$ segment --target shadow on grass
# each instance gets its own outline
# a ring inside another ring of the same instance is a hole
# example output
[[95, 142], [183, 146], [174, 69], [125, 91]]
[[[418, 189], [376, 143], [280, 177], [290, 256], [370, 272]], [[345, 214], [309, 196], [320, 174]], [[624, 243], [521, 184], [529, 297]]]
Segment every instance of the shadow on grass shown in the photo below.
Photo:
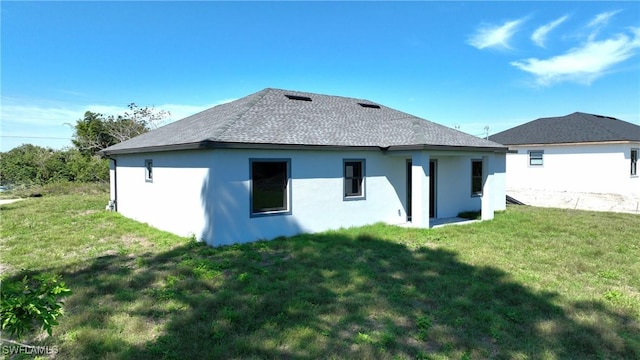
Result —
[[62, 358], [316, 358], [320, 357], [353, 358], [424, 358], [430, 356], [480, 358], [636, 358], [640, 356], [637, 320], [608, 310], [598, 303], [575, 303], [572, 310], [606, 325], [576, 321], [566, 314], [568, 309], [554, 305], [554, 294], [535, 293], [511, 281], [505, 272], [489, 267], [476, 267], [460, 262], [453, 252], [425, 247], [414, 249], [364, 233], [352, 237], [330, 233], [218, 248], [190, 244], [165, 253], [134, 256], [125, 254], [100, 257], [78, 271], [59, 271], [75, 294], [66, 302], [67, 313], [57, 334]]

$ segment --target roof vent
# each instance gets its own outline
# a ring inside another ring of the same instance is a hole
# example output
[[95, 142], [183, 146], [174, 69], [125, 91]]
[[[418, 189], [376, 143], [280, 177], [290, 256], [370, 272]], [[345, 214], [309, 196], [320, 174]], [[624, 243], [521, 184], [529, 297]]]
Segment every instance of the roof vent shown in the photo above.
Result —
[[357, 103], [361, 106], [367, 108], [371, 108], [380, 109], [380, 106], [375, 104], [361, 103]]
[[285, 95], [288, 99], [295, 100], [307, 101], [311, 101], [313, 100], [309, 97], [305, 96], [292, 95], [286, 94]]

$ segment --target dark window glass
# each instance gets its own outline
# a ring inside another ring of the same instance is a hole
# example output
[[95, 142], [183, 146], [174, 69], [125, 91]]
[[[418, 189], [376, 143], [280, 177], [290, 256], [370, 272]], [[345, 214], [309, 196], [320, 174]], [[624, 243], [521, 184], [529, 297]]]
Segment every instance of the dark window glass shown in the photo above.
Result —
[[631, 175], [635, 176], [636, 174], [637, 176], [637, 167], [638, 153], [638, 149], [632, 149], [631, 152]]
[[258, 213], [287, 210], [287, 188], [288, 178], [286, 161], [272, 161], [268, 162], [264, 161], [254, 161], [252, 165], [252, 209], [253, 213]]
[[145, 179], [147, 182], [151, 182], [153, 179], [153, 167], [152, 160], [145, 160]]
[[472, 163], [472, 195], [477, 196], [482, 196], [482, 189], [483, 165], [482, 161], [478, 160], [474, 160]]
[[344, 197], [359, 197], [363, 195], [363, 161], [344, 161]]

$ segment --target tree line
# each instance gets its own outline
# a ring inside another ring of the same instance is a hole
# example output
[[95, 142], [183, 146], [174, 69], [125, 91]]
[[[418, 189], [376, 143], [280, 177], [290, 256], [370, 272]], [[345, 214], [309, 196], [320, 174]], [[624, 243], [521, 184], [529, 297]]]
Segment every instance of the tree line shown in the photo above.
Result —
[[128, 106], [129, 111], [119, 115], [106, 115], [89, 111], [85, 112], [84, 117], [76, 121], [72, 141], [73, 146], [57, 150], [30, 144], [24, 144], [5, 152], [0, 152], [0, 185], [42, 185], [51, 183], [67, 181], [76, 182], [106, 182], [109, 178], [109, 161], [98, 154], [100, 150], [151, 130], [159, 126], [163, 120], [169, 116], [169, 112], [151, 107], [140, 107], [131, 102]]

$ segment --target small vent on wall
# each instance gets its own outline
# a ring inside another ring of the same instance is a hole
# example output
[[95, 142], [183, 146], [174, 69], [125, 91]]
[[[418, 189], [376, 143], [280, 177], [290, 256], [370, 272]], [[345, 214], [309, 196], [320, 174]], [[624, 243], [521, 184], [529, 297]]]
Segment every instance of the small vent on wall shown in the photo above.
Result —
[[291, 100], [309, 101], [313, 101], [312, 100], [310, 97], [304, 96], [293, 95], [285, 94], [286, 97]]
[[361, 106], [367, 108], [371, 108], [380, 109], [380, 106], [375, 104], [361, 103], [357, 103]]

